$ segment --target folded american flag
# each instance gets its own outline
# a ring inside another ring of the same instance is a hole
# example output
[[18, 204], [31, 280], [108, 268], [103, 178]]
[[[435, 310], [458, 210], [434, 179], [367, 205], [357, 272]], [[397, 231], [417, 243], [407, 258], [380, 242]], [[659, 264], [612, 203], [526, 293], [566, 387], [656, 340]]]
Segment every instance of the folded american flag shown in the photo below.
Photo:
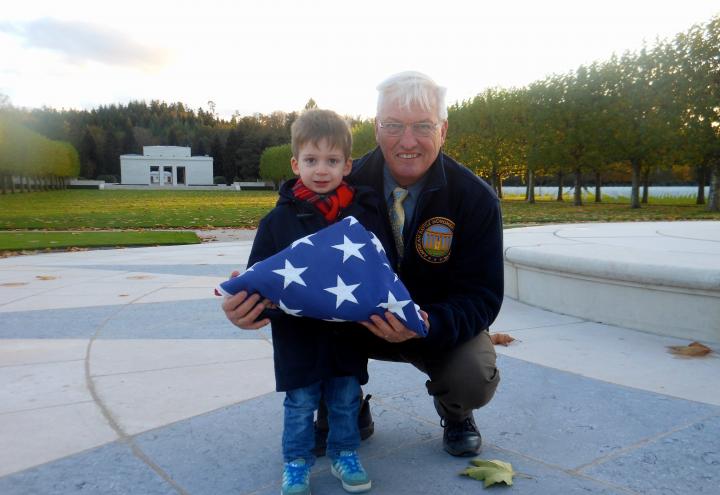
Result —
[[289, 315], [309, 317], [331, 321], [368, 321], [371, 314], [383, 316], [386, 311], [392, 312], [411, 330], [422, 336], [426, 336], [427, 331], [419, 312], [419, 307], [412, 300], [406, 288], [391, 268], [380, 241], [373, 233], [368, 231], [353, 217], [348, 217], [311, 235], [299, 239], [283, 250], [268, 258], [255, 264], [244, 273], [221, 284], [217, 289], [222, 295], [230, 296], [244, 290], [251, 294], [257, 292], [277, 304], [280, 309]]

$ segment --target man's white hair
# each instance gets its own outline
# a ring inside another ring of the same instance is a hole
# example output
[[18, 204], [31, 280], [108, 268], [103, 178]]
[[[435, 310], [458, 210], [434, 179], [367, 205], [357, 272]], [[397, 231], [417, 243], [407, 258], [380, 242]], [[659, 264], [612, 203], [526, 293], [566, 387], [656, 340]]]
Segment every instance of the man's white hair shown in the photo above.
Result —
[[379, 118], [381, 110], [386, 103], [397, 102], [401, 108], [409, 108], [415, 104], [424, 110], [429, 111], [436, 109], [440, 121], [446, 121], [448, 113], [445, 102], [446, 88], [440, 86], [428, 76], [422, 73], [414, 71], [407, 71], [392, 75], [378, 85], [377, 115]]

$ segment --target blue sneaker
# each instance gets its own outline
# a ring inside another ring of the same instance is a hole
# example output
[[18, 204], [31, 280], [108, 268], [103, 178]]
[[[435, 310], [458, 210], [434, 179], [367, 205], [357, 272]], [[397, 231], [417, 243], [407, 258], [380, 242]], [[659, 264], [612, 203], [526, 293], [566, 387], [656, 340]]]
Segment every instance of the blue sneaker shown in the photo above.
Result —
[[282, 488], [281, 495], [311, 495], [309, 483], [310, 468], [307, 465], [304, 459], [297, 459], [293, 461], [285, 463], [284, 468], [282, 482]]
[[347, 492], [354, 493], [359, 493], [369, 491], [372, 484], [368, 475], [361, 464], [356, 451], [342, 451], [337, 458], [333, 460], [331, 468], [332, 474], [342, 482], [342, 486]]

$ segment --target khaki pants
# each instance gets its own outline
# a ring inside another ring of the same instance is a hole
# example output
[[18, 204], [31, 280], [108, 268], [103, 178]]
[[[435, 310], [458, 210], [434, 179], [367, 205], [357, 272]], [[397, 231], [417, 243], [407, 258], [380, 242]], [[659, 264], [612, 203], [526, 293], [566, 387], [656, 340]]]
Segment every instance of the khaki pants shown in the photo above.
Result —
[[370, 358], [379, 360], [410, 363], [429, 376], [426, 385], [429, 394], [433, 396], [436, 409], [440, 416], [452, 421], [461, 421], [470, 415], [472, 411], [487, 404], [493, 397], [500, 378], [499, 371], [496, 367], [496, 353], [487, 331], [483, 331], [475, 337], [456, 348], [444, 353], [432, 354], [409, 350], [401, 345], [381, 343], [370, 349]]

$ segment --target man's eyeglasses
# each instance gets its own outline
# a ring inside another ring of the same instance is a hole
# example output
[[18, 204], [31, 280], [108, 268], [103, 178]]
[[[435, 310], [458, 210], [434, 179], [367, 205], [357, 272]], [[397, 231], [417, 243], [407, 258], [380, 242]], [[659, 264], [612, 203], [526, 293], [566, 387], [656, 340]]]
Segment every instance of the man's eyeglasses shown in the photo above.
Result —
[[396, 137], [402, 135], [405, 131], [406, 126], [410, 128], [414, 136], [419, 137], [429, 137], [435, 132], [439, 125], [438, 123], [424, 122], [419, 122], [411, 124], [406, 124], [395, 122], [380, 122], [379, 126], [383, 133], [387, 135]]

